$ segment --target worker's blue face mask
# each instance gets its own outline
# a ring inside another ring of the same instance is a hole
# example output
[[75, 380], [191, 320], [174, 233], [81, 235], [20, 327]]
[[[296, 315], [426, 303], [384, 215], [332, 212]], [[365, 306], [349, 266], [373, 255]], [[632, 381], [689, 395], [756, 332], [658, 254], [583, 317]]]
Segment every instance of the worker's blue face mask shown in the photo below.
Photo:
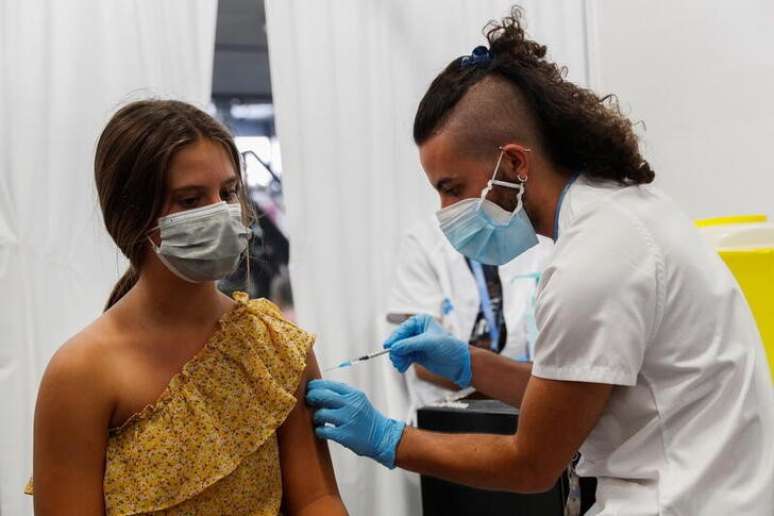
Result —
[[[524, 209], [522, 201], [526, 179], [518, 183], [512, 183], [495, 179], [505, 151], [501, 149], [493, 174], [479, 198], [465, 199], [436, 212], [441, 229], [454, 248], [470, 259], [486, 264], [499, 266], [508, 262], [539, 243], [534, 229]], [[513, 212], [509, 212], [485, 198], [495, 185], [517, 190], [517, 204]]]

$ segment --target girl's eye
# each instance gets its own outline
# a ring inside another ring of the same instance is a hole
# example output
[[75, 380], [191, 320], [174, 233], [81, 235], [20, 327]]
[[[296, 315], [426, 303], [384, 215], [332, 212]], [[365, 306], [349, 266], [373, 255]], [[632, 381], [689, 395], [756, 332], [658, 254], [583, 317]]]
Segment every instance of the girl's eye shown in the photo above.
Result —
[[221, 193], [221, 199], [229, 201], [233, 201], [238, 199], [238, 193], [236, 189], [232, 189], [234, 190], [229, 190]]
[[199, 198], [197, 197], [186, 197], [188, 198], [183, 198], [178, 200], [178, 203], [182, 206], [187, 208], [191, 208], [196, 206], [198, 202]]

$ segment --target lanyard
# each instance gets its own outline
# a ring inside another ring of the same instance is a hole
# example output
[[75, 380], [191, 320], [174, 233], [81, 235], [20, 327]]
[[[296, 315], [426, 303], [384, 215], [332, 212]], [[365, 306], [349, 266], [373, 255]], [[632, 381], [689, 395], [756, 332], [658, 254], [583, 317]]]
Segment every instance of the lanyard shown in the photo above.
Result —
[[497, 324], [482, 265], [481, 263], [471, 259], [470, 262], [472, 271], [476, 281], [481, 301], [481, 307], [489, 329], [490, 341], [490, 349], [496, 352], [499, 347], [500, 328]]
[[553, 228], [553, 240], [556, 241], [559, 235], [559, 221], [560, 211], [565, 195], [571, 186], [576, 180], [580, 174], [576, 172], [569, 180], [563, 188], [561, 192], [558, 200], [555, 214], [555, 218]]

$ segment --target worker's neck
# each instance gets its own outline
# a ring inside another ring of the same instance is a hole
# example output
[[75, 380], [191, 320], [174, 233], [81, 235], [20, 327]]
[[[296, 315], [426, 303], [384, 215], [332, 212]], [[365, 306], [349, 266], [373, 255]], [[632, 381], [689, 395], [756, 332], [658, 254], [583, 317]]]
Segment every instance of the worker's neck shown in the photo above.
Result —
[[553, 166], [546, 165], [537, 173], [531, 175], [525, 189], [524, 201], [526, 209], [535, 230], [539, 234], [549, 238], [555, 239], [554, 226], [557, 214], [559, 199], [563, 190], [572, 177], [570, 173]]

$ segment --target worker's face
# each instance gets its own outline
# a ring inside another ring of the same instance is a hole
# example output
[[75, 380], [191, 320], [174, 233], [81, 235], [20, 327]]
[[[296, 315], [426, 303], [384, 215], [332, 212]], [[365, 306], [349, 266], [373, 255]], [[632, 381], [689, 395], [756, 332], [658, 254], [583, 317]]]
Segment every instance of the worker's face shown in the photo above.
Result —
[[[500, 153], [500, 149], [492, 148], [491, 153], [481, 153], [484, 157], [471, 156], [461, 151], [448, 135], [441, 133], [424, 143], [419, 149], [421, 163], [430, 182], [439, 194], [441, 207], [444, 208], [461, 200], [478, 197], [491, 178]], [[517, 200], [514, 189], [495, 186], [486, 197], [506, 210], [511, 211], [515, 209]], [[505, 155], [499, 167], [496, 179], [517, 183], [512, 160]]]

